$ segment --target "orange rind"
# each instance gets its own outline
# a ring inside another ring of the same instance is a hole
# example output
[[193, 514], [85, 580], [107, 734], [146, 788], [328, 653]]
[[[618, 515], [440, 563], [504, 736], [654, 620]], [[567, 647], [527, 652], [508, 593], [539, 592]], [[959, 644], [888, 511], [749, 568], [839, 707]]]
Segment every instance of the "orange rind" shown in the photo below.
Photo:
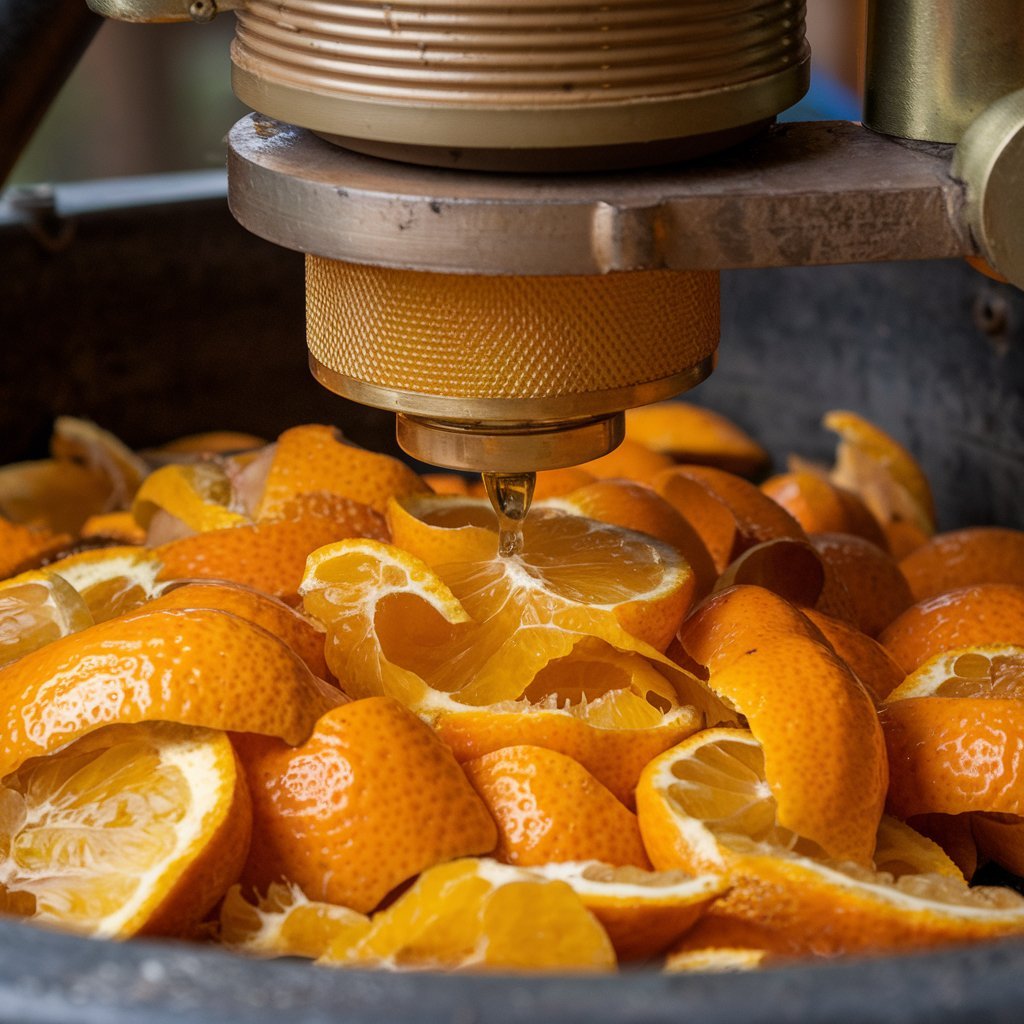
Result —
[[635, 807], [634, 790], [643, 769], [651, 759], [698, 730], [702, 717], [689, 705], [663, 712], [641, 698], [629, 701], [629, 713], [623, 713], [622, 700], [609, 700], [624, 691], [618, 690], [587, 704], [558, 708], [539, 707], [531, 704], [504, 711], [491, 708], [440, 713], [432, 724], [461, 764], [508, 747], [524, 745], [544, 747], [575, 759], [629, 809]]
[[265, 894], [252, 903], [244, 897], [240, 885], [232, 886], [227, 893], [219, 911], [218, 938], [222, 944], [235, 951], [257, 957], [298, 957], [314, 959], [324, 955], [333, 941], [356, 942], [370, 929], [370, 918], [349, 908], [310, 899], [294, 884], [271, 883]]
[[429, 492], [429, 488], [411, 468], [391, 457], [362, 449], [346, 442], [334, 427], [308, 424], [285, 431], [276, 441], [256, 515], [258, 519], [278, 518], [286, 504], [303, 494], [319, 492], [333, 493], [369, 506], [383, 514], [389, 499], [419, 492]]
[[965, 586], [994, 583], [1024, 585], [1024, 531], [991, 527], [974, 527], [937, 535], [905, 556], [900, 563], [900, 568], [909, 583], [915, 601], [922, 601]]
[[650, 867], [634, 814], [580, 764], [564, 754], [540, 747], [518, 746], [496, 750], [464, 764], [463, 769], [498, 827], [498, 840], [493, 854], [499, 861], [523, 867], [562, 862], [597, 860], [615, 866]]
[[857, 535], [887, 550], [888, 542], [878, 521], [857, 494], [835, 485], [824, 473], [805, 468], [800, 468], [769, 478], [760, 485], [761, 490], [789, 512], [807, 533], [840, 533]]
[[728, 418], [709, 409], [679, 401], [668, 401], [626, 410], [626, 437], [656, 452], [667, 455], [677, 462], [708, 465], [742, 476], [751, 477], [760, 474], [770, 463], [770, 456], [758, 443]]
[[888, 524], [894, 521], [907, 521], [927, 536], [935, 532], [934, 502], [926, 476], [910, 452], [884, 431], [853, 411], [836, 410], [826, 414], [822, 421], [826, 428], [838, 434], [840, 439], [831, 478], [834, 483], [858, 494], [881, 524]]
[[337, 690], [316, 678], [284, 643], [257, 626], [222, 610], [158, 611], [102, 623], [48, 644], [0, 670], [0, 698], [8, 709], [7, 727], [0, 739], [0, 778], [30, 758], [44, 755], [105, 725], [159, 720], [210, 728], [278, 736], [290, 743], [304, 742], [320, 715], [343, 700]]
[[293, 748], [282, 742], [251, 737], [239, 742], [253, 801], [254, 837], [242, 880], [262, 891], [273, 881], [297, 885], [310, 899], [343, 905], [362, 913], [374, 909], [392, 889], [434, 865], [458, 857], [491, 852], [496, 842], [495, 825], [453, 756], [431, 729], [391, 698], [377, 697], [350, 703], [324, 714], [305, 743]]
[[888, 625], [878, 639], [908, 675], [930, 658], [945, 651], [968, 646], [1003, 644], [1024, 646], [1024, 586], [992, 583], [975, 585], [956, 589], [913, 605]]
[[651, 858], [657, 868], [724, 872], [732, 888], [709, 909], [697, 928], [751, 931], [757, 944], [776, 952], [828, 955], [929, 947], [1024, 932], [1024, 899], [1008, 889], [971, 888], [938, 846], [894, 819], [881, 819], [875, 862], [868, 867], [828, 858], [818, 845], [779, 825], [772, 791], [767, 784], [760, 746], [749, 732], [719, 729], [702, 732], [654, 760], [645, 771], [637, 791], [639, 822]]

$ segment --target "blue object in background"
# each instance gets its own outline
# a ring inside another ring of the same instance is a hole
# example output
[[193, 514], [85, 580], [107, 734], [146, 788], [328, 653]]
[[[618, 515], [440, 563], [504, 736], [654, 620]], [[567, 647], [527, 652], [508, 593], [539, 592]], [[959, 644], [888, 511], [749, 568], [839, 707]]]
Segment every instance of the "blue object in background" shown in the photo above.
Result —
[[860, 102], [856, 95], [826, 72], [816, 70], [812, 68], [810, 88], [804, 98], [794, 106], [780, 114], [778, 118], [780, 122], [831, 120], [860, 121], [861, 117]]

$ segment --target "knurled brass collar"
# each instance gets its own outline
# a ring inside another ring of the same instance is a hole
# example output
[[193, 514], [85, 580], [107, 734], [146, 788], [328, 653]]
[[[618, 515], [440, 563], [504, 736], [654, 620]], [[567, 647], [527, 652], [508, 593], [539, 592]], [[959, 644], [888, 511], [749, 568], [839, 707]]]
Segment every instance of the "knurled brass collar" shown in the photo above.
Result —
[[951, 173], [966, 183], [966, 216], [975, 241], [990, 265], [1013, 284], [1024, 288], [1024, 89], [1020, 89], [995, 102], [970, 125], [956, 149]]

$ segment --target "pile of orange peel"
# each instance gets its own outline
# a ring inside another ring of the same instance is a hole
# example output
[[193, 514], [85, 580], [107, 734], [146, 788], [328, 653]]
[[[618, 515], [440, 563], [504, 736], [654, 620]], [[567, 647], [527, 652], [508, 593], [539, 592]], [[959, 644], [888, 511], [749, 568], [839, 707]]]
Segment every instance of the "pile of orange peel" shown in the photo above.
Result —
[[540, 474], [520, 556], [499, 557], [496, 520], [479, 484], [450, 474], [420, 476], [396, 459], [354, 447], [330, 426], [296, 426], [273, 442], [233, 432], [194, 436], [139, 454], [91, 423], [64, 417], [55, 424], [51, 459], [0, 468], [0, 691], [9, 719], [0, 743], [0, 910], [28, 921], [112, 940], [154, 934], [220, 944], [253, 957], [300, 956], [331, 967], [604, 971], [639, 962], [671, 971], [758, 970], [799, 957], [892, 952], [1024, 933], [1024, 900], [1013, 888], [969, 884], [983, 864], [1024, 873], [1024, 531], [984, 526], [937, 534], [929, 483], [910, 453], [854, 412], [829, 412], [823, 425], [839, 437], [832, 467], [793, 458], [787, 472], [764, 479], [768, 455], [734, 423], [697, 406], [670, 403], [631, 412], [623, 446], [594, 464]]

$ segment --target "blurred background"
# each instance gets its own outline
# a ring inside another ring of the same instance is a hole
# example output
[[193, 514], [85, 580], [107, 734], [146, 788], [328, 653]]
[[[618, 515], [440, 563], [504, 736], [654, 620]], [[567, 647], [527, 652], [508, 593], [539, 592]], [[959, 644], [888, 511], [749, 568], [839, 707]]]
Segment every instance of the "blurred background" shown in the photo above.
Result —
[[[247, 111], [231, 94], [228, 51], [235, 19], [228, 13], [208, 25], [167, 25], [145, 26], [108, 23], [102, 29], [15, 168], [10, 183], [68, 181], [216, 167], [224, 165], [223, 137], [230, 126]], [[858, 119], [866, 0], [808, 0], [808, 33], [813, 51], [813, 81], [808, 97], [785, 116], [786, 120], [829, 119]]]

